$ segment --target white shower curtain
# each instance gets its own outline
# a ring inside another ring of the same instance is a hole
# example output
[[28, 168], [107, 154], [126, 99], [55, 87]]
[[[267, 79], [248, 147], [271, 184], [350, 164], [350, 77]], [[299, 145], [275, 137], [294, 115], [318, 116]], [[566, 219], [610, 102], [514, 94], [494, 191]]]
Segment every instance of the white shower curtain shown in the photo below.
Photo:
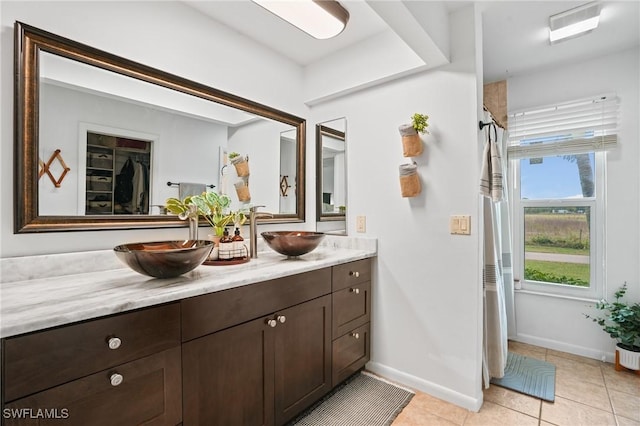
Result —
[[481, 189], [484, 217], [484, 256], [483, 289], [484, 299], [483, 378], [485, 388], [489, 388], [490, 378], [503, 378], [508, 354], [507, 335], [507, 310], [506, 299], [509, 295], [512, 303], [513, 283], [509, 217], [506, 179], [507, 173], [507, 160], [502, 154], [506, 152], [507, 132], [494, 125], [487, 128], [487, 141], [484, 148], [481, 181]]

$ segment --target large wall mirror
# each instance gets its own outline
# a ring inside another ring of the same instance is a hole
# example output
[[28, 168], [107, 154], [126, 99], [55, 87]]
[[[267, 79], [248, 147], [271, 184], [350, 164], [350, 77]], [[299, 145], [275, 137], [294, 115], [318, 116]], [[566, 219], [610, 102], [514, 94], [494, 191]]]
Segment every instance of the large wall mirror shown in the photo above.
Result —
[[[305, 119], [131, 61], [21, 23], [15, 23], [16, 98], [15, 159], [15, 233], [72, 230], [123, 229], [146, 227], [186, 226], [177, 217], [165, 214], [163, 207], [166, 199], [206, 190], [227, 193], [233, 200], [233, 210], [259, 203], [275, 216], [265, 222], [300, 222], [305, 220], [304, 178], [305, 174]], [[249, 176], [242, 176], [231, 159], [235, 154], [248, 163]]]
[[317, 160], [316, 169], [317, 194], [316, 205], [317, 229], [337, 234], [346, 234], [347, 191], [346, 144], [346, 118], [341, 118], [321, 123], [316, 125], [316, 156]]

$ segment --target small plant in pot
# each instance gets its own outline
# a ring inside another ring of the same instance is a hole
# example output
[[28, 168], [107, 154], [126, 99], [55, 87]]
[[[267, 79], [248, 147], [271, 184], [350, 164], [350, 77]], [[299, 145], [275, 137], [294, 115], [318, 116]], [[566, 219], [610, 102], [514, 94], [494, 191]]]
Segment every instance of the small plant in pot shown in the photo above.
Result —
[[640, 375], [640, 303], [626, 303], [621, 300], [625, 296], [627, 289], [626, 281], [614, 294], [615, 298], [615, 302], [610, 302], [604, 299], [596, 303], [595, 308], [603, 312], [603, 315], [598, 317], [585, 314], [585, 317], [590, 319], [600, 325], [605, 332], [618, 341], [616, 351], [616, 370], [621, 370], [620, 366], [633, 370]]
[[239, 153], [235, 152], [231, 152], [229, 155], [229, 159], [234, 166], [236, 170], [237, 176], [242, 177], [249, 176], [250, 172], [249, 170], [248, 157], [242, 157]]
[[399, 131], [402, 137], [403, 147], [403, 155], [406, 157], [412, 157], [420, 155], [423, 151], [423, 145], [419, 135], [420, 134], [428, 133], [427, 129], [428, 125], [428, 116], [420, 113], [415, 113], [410, 120], [412, 120], [411, 124], [404, 124], [399, 127]]

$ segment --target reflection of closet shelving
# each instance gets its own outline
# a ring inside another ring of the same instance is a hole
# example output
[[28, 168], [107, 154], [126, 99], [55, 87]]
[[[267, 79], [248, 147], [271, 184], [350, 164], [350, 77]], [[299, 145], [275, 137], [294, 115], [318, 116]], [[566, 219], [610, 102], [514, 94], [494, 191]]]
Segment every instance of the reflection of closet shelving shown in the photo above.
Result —
[[[149, 177], [151, 142], [102, 134], [94, 132], [87, 132], [86, 203], [85, 213], [89, 215], [104, 214], [147, 214], [149, 210]], [[144, 179], [144, 189], [137, 194], [139, 200], [135, 203], [132, 199], [124, 203], [116, 194], [118, 178], [118, 174], [122, 172], [127, 160], [143, 165], [146, 171], [146, 179]]]

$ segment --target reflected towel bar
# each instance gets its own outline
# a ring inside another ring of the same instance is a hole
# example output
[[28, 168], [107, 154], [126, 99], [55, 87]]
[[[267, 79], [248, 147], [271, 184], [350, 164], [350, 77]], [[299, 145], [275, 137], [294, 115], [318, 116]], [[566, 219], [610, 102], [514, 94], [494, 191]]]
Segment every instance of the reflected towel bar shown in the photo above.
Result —
[[[167, 186], [178, 186], [181, 184], [177, 183], [168, 181], [167, 184]], [[209, 185], [205, 185], [206, 187], [211, 188], [215, 188], [215, 185], [211, 184]]]

